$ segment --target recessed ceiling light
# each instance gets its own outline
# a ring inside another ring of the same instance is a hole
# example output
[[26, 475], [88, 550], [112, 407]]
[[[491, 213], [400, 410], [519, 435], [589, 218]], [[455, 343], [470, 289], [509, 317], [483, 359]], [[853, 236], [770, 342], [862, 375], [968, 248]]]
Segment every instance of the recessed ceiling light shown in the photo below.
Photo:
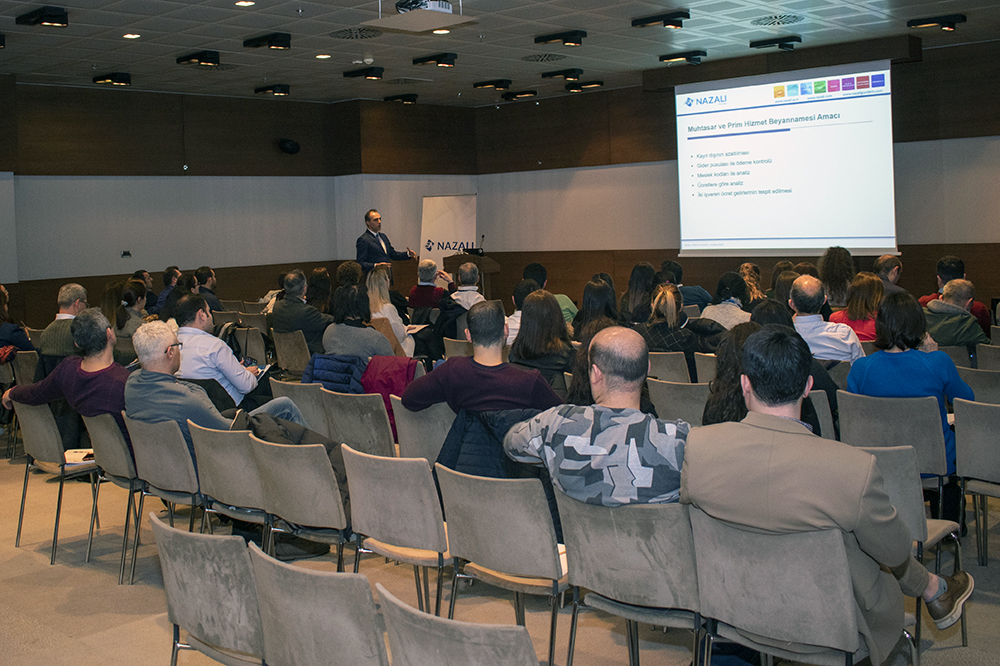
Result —
[[246, 48], [255, 48], [266, 47], [270, 49], [286, 50], [291, 48], [291, 35], [288, 33], [275, 32], [244, 40], [242, 45]]
[[384, 98], [384, 101], [391, 102], [398, 102], [404, 104], [415, 104], [419, 95], [410, 93], [408, 94], [403, 94], [392, 96], [388, 96]]
[[68, 14], [64, 8], [52, 6], [44, 6], [15, 18], [15, 23], [19, 25], [35, 25], [64, 27], [68, 26]]
[[254, 93], [257, 94], [270, 94], [274, 96], [288, 96], [290, 93], [290, 86], [286, 84], [272, 84], [272, 85], [255, 88]]
[[555, 33], [535, 37], [534, 44], [544, 44], [560, 42], [566, 46], [581, 46], [583, 38], [587, 37], [587, 32], [582, 30], [573, 30], [565, 32]]
[[356, 78], [363, 77], [369, 80], [381, 80], [384, 72], [384, 67], [373, 66], [344, 72], [343, 75], [346, 78]]
[[534, 90], [522, 90], [524, 91], [511, 92], [507, 92], [502, 95], [502, 98], [507, 101], [532, 97], [536, 96], [537, 92]]
[[412, 59], [412, 65], [419, 65], [434, 64], [440, 67], [453, 67], [458, 54], [452, 53], [441, 53], [438, 54]]
[[694, 51], [679, 52], [671, 54], [663, 55], [659, 57], [660, 62], [672, 63], [677, 62], [686, 62], [689, 64], [695, 65], [700, 64], [701, 58], [707, 56], [707, 52], [703, 50], [692, 50]]
[[775, 38], [751, 41], [749, 43], [750, 48], [761, 49], [777, 46], [781, 51], [793, 51], [795, 43], [802, 43], [801, 36], [791, 35]]
[[662, 24], [664, 28], [673, 29], [681, 29], [683, 26], [683, 20], [691, 18], [689, 12], [685, 10], [679, 10], [673, 12], [634, 19], [631, 23], [632, 27], [648, 27], [659, 24]]
[[513, 82], [509, 79], [497, 79], [493, 80], [483, 81], [472, 84], [474, 88], [481, 89], [492, 88], [496, 90], [508, 90]]
[[315, 56], [318, 59], [330, 59], [332, 56], [329, 54], [319, 54]]
[[131, 83], [131, 78], [129, 73], [121, 72], [113, 72], [107, 74], [95, 76], [92, 80], [94, 84], [108, 84], [118, 86], [129, 86]]
[[123, 35], [123, 38], [128, 39], [138, 39], [142, 36], [140, 34], [132, 33], [128, 33]]
[[574, 69], [569, 69], [547, 72], [542, 73], [541, 78], [563, 78], [567, 81], [577, 81], [583, 73], [583, 70], [578, 68], [572, 68]]
[[939, 27], [946, 31], [954, 31], [957, 23], [963, 23], [967, 20], [965, 15], [961, 14], [950, 15], [911, 20], [907, 22], [907, 27], [914, 28]]
[[251, 0], [239, 0], [234, 4], [237, 6], [243, 7], [247, 7], [255, 5], [255, 4], [256, 3]]
[[440, 35], [449, 34], [451, 30], [443, 28], [439, 28], [441, 29], [436, 29], [432, 31], [433, 34]]
[[206, 50], [179, 57], [175, 60], [179, 64], [194, 64], [204, 66], [218, 66], [220, 63], [219, 51]]

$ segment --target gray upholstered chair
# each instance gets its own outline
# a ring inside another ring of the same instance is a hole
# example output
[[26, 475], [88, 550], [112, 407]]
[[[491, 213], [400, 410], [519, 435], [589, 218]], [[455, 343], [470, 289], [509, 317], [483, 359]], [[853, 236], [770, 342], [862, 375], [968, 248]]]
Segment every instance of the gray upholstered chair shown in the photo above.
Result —
[[694, 355], [698, 381], [701, 383], [707, 383], [711, 381], [716, 377], [717, 371], [717, 358], [716, 354], [709, 354], [697, 352]]
[[449, 546], [454, 562], [449, 618], [453, 618], [458, 594], [459, 565], [464, 561], [464, 574], [514, 593], [515, 617], [517, 625], [525, 626], [524, 595], [549, 595], [551, 611], [548, 663], [553, 665], [558, 611], [558, 596], [568, 588], [565, 554], [560, 552], [550, 511], [541, 482], [537, 479], [502, 479], [481, 477], [464, 474], [436, 464], [435, 468], [448, 522]]
[[985, 404], [978, 400], [979, 392], [975, 389], [977, 402], [956, 399], [954, 403], [956, 442], [956, 473], [962, 478], [966, 493], [971, 493], [976, 524], [975, 529], [979, 566], [988, 566], [988, 497], [1000, 498], [1000, 453], [997, 448], [996, 441], [1000, 428], [1000, 404]]
[[[846, 361], [841, 361], [827, 368], [829, 374], [831, 378], [840, 390], [847, 390], [847, 379], [851, 369], [851, 364]], [[825, 361], [819, 361], [826, 367], [829, 362]]]
[[[168, 610], [168, 620], [173, 626], [171, 666], [176, 666], [179, 650], [194, 649], [224, 664], [263, 664], [264, 651], [263, 634], [250, 557], [243, 537], [207, 535], [187, 532], [166, 526], [151, 511], [148, 515], [158, 549]], [[187, 643], [181, 643], [180, 628], [187, 632]]]
[[710, 392], [708, 383], [698, 383], [663, 381], [649, 378], [647, 382], [650, 399], [656, 409], [659, 419], [680, 419], [694, 426], [702, 426], [702, 418], [707, 400]]
[[[198, 464], [200, 491], [205, 503], [204, 520], [209, 512], [225, 515], [230, 518], [264, 526], [263, 543], [267, 544], [268, 536], [267, 523], [264, 508], [264, 495], [256, 461], [250, 443], [250, 430], [227, 431], [204, 428], [188, 420], [188, 425]], [[212, 524], [205, 519], [210, 529]]]
[[[26, 455], [25, 472], [15, 545], [19, 547], [24, 514], [25, 501], [31, 464], [35, 461], [43, 464], [38, 467], [47, 468], [59, 478], [59, 486], [51, 550], [50, 564], [54, 564], [57, 550], [62, 500], [65, 480], [89, 475], [93, 500], [92, 513], [92, 521], [96, 518], [97, 504], [99, 488], [96, 462], [67, 466], [62, 441], [53, 414], [47, 404], [34, 406], [13, 401], [14, 408], [18, 416]], [[91, 544], [88, 538], [88, 557]]]
[[976, 356], [967, 346], [963, 345], [957, 346], [940, 346], [939, 351], [945, 352], [952, 360], [957, 367], [972, 368], [976, 368]]
[[255, 314], [263, 312], [267, 305], [267, 303], [257, 302], [242, 301], [239, 310], [242, 313]]
[[[351, 495], [351, 518], [359, 553], [363, 547], [392, 560], [413, 564], [420, 611], [430, 610], [428, 567], [437, 568], [437, 583], [435, 614], [440, 614], [444, 564], [451, 557], [448, 547], [448, 539], [437, 491], [428, 461], [422, 458], [402, 458], [375, 456], [359, 452], [346, 445], [342, 449]], [[359, 571], [360, 555], [355, 558], [354, 573]], [[420, 567], [424, 567], [422, 591]]]
[[980, 344], [976, 346], [977, 369], [986, 370], [1000, 371], [1000, 346], [996, 345], [990, 345]]
[[353, 666], [389, 666], [383, 633], [378, 623], [378, 614], [368, 579], [363, 575], [318, 571], [285, 564], [267, 555], [252, 542], [249, 548], [260, 611], [265, 660], [268, 666], [327, 666], [333, 662]]
[[272, 331], [272, 336], [275, 346], [278, 364], [290, 375], [301, 378], [309, 362], [311, 355], [302, 330], [283, 333]]
[[583, 598], [587, 606], [625, 619], [630, 665], [639, 665], [638, 625], [643, 622], [657, 626], [691, 629], [694, 633], [692, 663], [700, 664], [699, 648], [702, 632], [693, 541], [688, 506], [675, 503], [608, 507], [586, 503], [567, 496], [557, 488], [555, 492], [565, 541], [570, 583], [573, 587], [574, 601], [567, 666], [572, 666], [581, 588], [592, 590]]
[[834, 424], [829, 398], [826, 392], [822, 390], [812, 390], [808, 396], [811, 401], [819, 422], [821, 436], [826, 439], [837, 440], [836, 431]]
[[455, 339], [443, 337], [444, 347], [444, 358], [446, 359], [457, 356], [473, 357], [473, 348], [472, 343], [464, 339]]
[[977, 403], [1000, 404], [1000, 371], [956, 367], [959, 375], [973, 391]]
[[[876, 463], [882, 475], [884, 488], [899, 516], [907, 526], [914, 541], [914, 557], [922, 563], [925, 549], [936, 546], [938, 550], [935, 560], [935, 573], [940, 573], [941, 563], [940, 545], [944, 539], [950, 539], [955, 547], [954, 571], [961, 571], [961, 545], [959, 537], [960, 529], [959, 524], [953, 521], [926, 518], [924, 503], [919, 474], [917, 470], [917, 452], [910, 446], [890, 447], [860, 447], [876, 457]], [[916, 625], [915, 638], [919, 645], [921, 635], [921, 614], [922, 598], [916, 597]], [[968, 646], [966, 616], [964, 612], [961, 619], [962, 646]]]
[[875, 345], [874, 341], [861, 341], [861, 345], [864, 352], [866, 356], [870, 355], [878, 351]]
[[45, 329], [36, 329], [25, 327], [25, 331], [30, 341], [36, 348], [40, 346], [41, 336]]
[[667, 382], [684, 383], [690, 383], [691, 379], [684, 352], [649, 352], [649, 359], [650, 366], [649, 377]]
[[529, 666], [539, 666], [529, 633], [524, 627], [469, 623], [436, 617], [416, 610], [406, 605], [378, 583], [376, 588], [382, 603], [382, 610], [386, 620], [389, 643], [393, 657], [393, 666]]
[[692, 304], [690, 305], [684, 305], [682, 309], [687, 316], [693, 318], [700, 317], [701, 312], [701, 308], [697, 305]]
[[[859, 633], [857, 612], [842, 531], [831, 530], [778, 534], [749, 531], [711, 517], [693, 506], [690, 511], [694, 541], [701, 612], [708, 621], [708, 639], [704, 648], [709, 663], [713, 641], [720, 638], [790, 661], [833, 666], [839, 663], [850, 666], [868, 654]], [[916, 647], [910, 638], [911, 663], [919, 664]]]
[[[258, 324], [263, 325], [264, 314], [250, 315], [241, 313], [241, 326], [236, 329], [235, 334], [242, 351], [242, 356], [252, 358], [262, 368], [267, 362], [267, 354], [262, 332], [267, 328], [261, 328]], [[261, 322], [255, 321], [249, 323], [242, 320], [249, 317], [260, 318]]]
[[270, 381], [273, 397], [287, 397], [293, 401], [299, 409], [311, 429], [330, 439], [330, 430], [323, 400], [321, 394], [322, 385], [318, 383], [304, 384], [297, 382], [283, 382], [271, 377]]
[[[95, 455], [95, 461], [106, 479], [127, 491], [128, 496], [127, 501], [119, 577], [119, 585], [123, 584], [128, 543], [129, 528], [134, 518], [135, 529], [138, 529], [140, 516], [134, 494], [142, 491], [142, 482], [137, 476], [132, 454], [117, 422], [111, 414], [102, 414], [92, 417], [83, 417]], [[88, 562], [90, 554], [89, 546], [91, 542], [94, 526], [92, 521], [90, 537], [88, 539]]]
[[335, 392], [322, 388], [320, 393], [329, 426], [329, 436], [333, 441], [348, 444], [355, 450], [379, 456], [394, 456], [396, 452], [391, 427], [382, 394], [347, 394]]
[[213, 324], [216, 326], [227, 323], [239, 324], [240, 320], [239, 311], [228, 311], [230, 310], [223, 311], [217, 310], [212, 312]]
[[[28, 386], [34, 382], [34, 376], [39, 357], [38, 351], [18, 351], [11, 364], [15, 381], [18, 386]], [[15, 452], [18, 424], [16, 410], [8, 428], [8, 438], [6, 456], [8, 460], [12, 460]]]
[[233, 312], [239, 312], [243, 304], [243, 300], [224, 300], [220, 299], [220, 303], [226, 311]]
[[[324, 445], [285, 445], [266, 442], [251, 435], [248, 440], [255, 459], [263, 493], [263, 507], [266, 513], [270, 532], [286, 533], [312, 541], [336, 545], [338, 571], [343, 571], [343, 546], [346, 541], [348, 522], [339, 486]], [[268, 552], [273, 556], [275, 543], [273, 537], [269, 542]]]
[[437, 458], [456, 416], [447, 403], [440, 403], [418, 412], [412, 412], [403, 406], [400, 397], [390, 396], [397, 432], [400, 457], [409, 458], [422, 457], [433, 463]]

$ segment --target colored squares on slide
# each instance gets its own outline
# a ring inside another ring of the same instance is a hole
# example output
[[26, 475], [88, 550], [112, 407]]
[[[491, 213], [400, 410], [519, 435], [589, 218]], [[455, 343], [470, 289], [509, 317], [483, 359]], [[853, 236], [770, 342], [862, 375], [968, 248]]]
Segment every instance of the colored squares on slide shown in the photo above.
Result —
[[841, 88], [841, 83], [839, 79], [832, 79], [827, 82], [827, 92], [839, 92]]
[[815, 94], [819, 94], [827, 92], [826, 87], [826, 81], [817, 81], [813, 83], [813, 91]]
[[808, 95], [813, 94], [813, 86], [812, 82], [804, 82], [799, 85], [801, 95]]
[[841, 82], [843, 91], [853, 91], [855, 88], [855, 81], [853, 77], [844, 78]]
[[881, 87], [885, 87], [885, 74], [875, 74], [871, 76], [871, 88]]
[[856, 77], [856, 83], [857, 89], [868, 89], [870, 86], [870, 79], [868, 75], [864, 75]]
[[788, 84], [786, 87], [786, 93], [789, 97], [794, 96], [798, 96], [799, 92], [799, 84]]
[[774, 98], [776, 99], [785, 97], [785, 86], [774, 86], [773, 92], [774, 94]]

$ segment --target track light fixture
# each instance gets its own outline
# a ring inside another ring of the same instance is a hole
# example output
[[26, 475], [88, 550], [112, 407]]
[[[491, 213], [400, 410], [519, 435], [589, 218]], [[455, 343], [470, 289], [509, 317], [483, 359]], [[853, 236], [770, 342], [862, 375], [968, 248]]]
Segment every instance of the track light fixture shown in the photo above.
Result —
[[502, 95], [503, 100], [510, 101], [520, 99], [533, 97], [537, 95], [537, 91], [533, 90], [522, 90], [524, 91], [507, 92]]
[[253, 48], [266, 47], [270, 49], [285, 50], [291, 48], [291, 35], [287, 33], [276, 32], [244, 40], [243, 45], [246, 48]]
[[417, 94], [410, 93], [404, 94], [384, 97], [384, 101], [389, 102], [398, 102], [404, 104], [415, 104], [418, 97]]
[[123, 72], [113, 72], [93, 77], [92, 81], [96, 84], [108, 84], [118, 86], [127, 86], [131, 85], [131, 78], [129, 73]]
[[574, 93], [581, 92], [586, 89], [602, 87], [604, 85], [603, 81], [591, 81], [566, 84], [565, 89], [569, 92]]
[[384, 72], [384, 67], [373, 66], [344, 72], [343, 75], [346, 78], [354, 78], [363, 77], [369, 80], [381, 80]]
[[795, 43], [802, 43], [801, 36], [790, 35], [781, 37], [753, 41], [749, 42], [749, 47], [757, 49], [768, 48], [777, 46], [779, 50], [786, 51], [793, 51]]
[[205, 66], [218, 66], [220, 63], [219, 51], [206, 50], [179, 57], [175, 60], [179, 64], [195, 64]]
[[16, 17], [15, 23], [19, 25], [27, 25], [31, 26], [38, 25], [64, 27], [68, 26], [68, 14], [64, 8], [53, 6], [44, 6], [22, 15]]
[[685, 10], [679, 10], [677, 11], [634, 19], [631, 23], [632, 27], [650, 27], [658, 24], [662, 24], [664, 28], [673, 29], [679, 29], [683, 28], [683, 20], [691, 18], [689, 12]]
[[570, 31], [549, 34], [535, 37], [534, 44], [545, 44], [561, 42], [566, 46], [581, 46], [583, 38], [587, 37], [587, 32], [582, 30], [574, 30]]
[[578, 68], [571, 68], [573, 69], [568, 69], [546, 72], [541, 74], [541, 78], [562, 78], [567, 81], [577, 81], [583, 75], [583, 70]]
[[5, 35], [1, 34], [0, 35], [0, 49], [6, 48], [5, 47]]
[[268, 86], [260, 87], [254, 89], [254, 94], [270, 94], [274, 96], [288, 96], [290, 93], [290, 86], [287, 84], [273, 84]]
[[686, 62], [689, 64], [696, 65], [701, 63], [701, 58], [707, 56], [707, 52], [704, 50], [695, 50], [691, 51], [681, 52], [659, 56], [659, 61], [668, 63], [681, 62]]
[[412, 65], [422, 65], [433, 64], [439, 67], [453, 67], [457, 58], [457, 54], [453, 53], [441, 53], [412, 59]]
[[940, 27], [944, 31], [955, 31], [956, 24], [966, 22], [966, 16], [961, 14], [948, 15], [911, 20], [907, 22], [907, 27], [912, 28]]
[[513, 82], [509, 79], [497, 79], [493, 80], [483, 81], [472, 84], [475, 89], [481, 89], [492, 88], [496, 90], [508, 90]]

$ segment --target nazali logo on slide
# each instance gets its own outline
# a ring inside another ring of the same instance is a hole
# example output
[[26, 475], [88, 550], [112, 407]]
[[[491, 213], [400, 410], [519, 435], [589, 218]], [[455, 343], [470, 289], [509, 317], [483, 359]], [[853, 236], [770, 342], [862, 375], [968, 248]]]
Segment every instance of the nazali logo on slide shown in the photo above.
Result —
[[433, 248], [434, 244], [432, 240], [428, 239], [426, 244], [425, 247], [427, 251], [431, 251]]
[[436, 242], [430, 239], [428, 239], [424, 246], [427, 251], [431, 251], [436, 248], [438, 250], [450, 250], [454, 251], [470, 249], [474, 247], [474, 242], [466, 241], [456, 241]]
[[687, 107], [691, 107], [695, 105], [704, 105], [725, 104], [727, 101], [727, 95], [709, 95], [711, 96], [697, 97], [698, 98], [687, 97], [684, 103]]

